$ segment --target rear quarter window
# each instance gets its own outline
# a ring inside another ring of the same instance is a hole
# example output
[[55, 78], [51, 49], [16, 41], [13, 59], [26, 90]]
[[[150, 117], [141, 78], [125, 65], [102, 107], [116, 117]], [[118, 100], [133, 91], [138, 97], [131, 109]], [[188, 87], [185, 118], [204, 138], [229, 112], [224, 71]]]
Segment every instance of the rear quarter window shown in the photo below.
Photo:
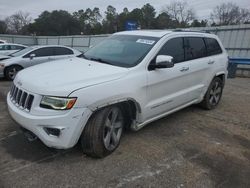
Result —
[[205, 41], [207, 49], [207, 54], [208, 56], [212, 55], [221, 54], [222, 52], [222, 50], [217, 40], [213, 38], [205, 38]]

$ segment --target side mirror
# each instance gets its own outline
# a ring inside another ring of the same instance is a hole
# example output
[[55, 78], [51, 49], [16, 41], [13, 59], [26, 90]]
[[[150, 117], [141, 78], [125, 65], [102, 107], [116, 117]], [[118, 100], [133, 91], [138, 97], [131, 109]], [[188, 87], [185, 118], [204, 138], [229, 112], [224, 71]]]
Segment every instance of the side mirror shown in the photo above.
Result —
[[161, 69], [159, 68], [170, 68], [174, 66], [173, 58], [172, 56], [164, 55], [159, 55], [156, 57], [155, 66], [154, 64], [155, 68]]
[[30, 59], [32, 59], [37, 55], [34, 54], [30, 54]]

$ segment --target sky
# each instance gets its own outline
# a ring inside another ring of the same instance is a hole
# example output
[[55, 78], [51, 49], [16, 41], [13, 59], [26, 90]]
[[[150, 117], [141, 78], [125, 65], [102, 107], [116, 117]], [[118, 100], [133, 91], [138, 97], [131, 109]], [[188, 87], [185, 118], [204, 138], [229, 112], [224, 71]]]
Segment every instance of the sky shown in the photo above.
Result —
[[[82, 9], [90, 8], [99, 7], [102, 13], [103, 13], [108, 5], [114, 6], [117, 10], [117, 12], [121, 12], [125, 6], [131, 11], [135, 8], [141, 8], [144, 4], [149, 3], [155, 7], [157, 13], [161, 12], [166, 5], [174, 0], [113, 0], [0, 0], [0, 19], [3, 19], [11, 15], [20, 10], [26, 12], [30, 13], [30, 14], [33, 19], [37, 18], [39, 14], [45, 10], [51, 11], [54, 10], [66, 10], [72, 13], [73, 12]], [[250, 0], [186, 0], [189, 6], [195, 10], [196, 16], [199, 19], [209, 19], [211, 12], [213, 8], [221, 3], [226, 2], [231, 2], [235, 3], [241, 7], [250, 9]]]

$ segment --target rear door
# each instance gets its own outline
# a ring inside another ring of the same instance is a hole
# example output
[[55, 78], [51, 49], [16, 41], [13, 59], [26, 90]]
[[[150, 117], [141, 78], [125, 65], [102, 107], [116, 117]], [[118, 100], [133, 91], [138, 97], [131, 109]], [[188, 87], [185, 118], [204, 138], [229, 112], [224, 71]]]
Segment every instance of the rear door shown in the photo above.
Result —
[[69, 58], [74, 56], [74, 54], [72, 50], [64, 47], [53, 47], [54, 52], [54, 56], [53, 57], [55, 60]]
[[206, 46], [205, 43], [204, 38], [200, 37], [184, 37], [185, 55], [185, 60], [190, 63], [189, 64], [189, 72], [192, 76], [189, 77], [189, 81], [192, 86], [191, 85], [192, 90], [192, 94], [194, 98], [199, 98], [202, 92], [206, 87], [206, 85], [207, 81], [211, 74], [211, 68], [210, 63], [214, 63], [207, 56]]

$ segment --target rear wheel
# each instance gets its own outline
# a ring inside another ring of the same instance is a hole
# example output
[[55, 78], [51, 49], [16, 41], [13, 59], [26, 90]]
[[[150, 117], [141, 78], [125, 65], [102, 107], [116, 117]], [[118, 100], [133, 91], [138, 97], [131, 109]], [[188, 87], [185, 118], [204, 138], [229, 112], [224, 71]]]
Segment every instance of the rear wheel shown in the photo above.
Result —
[[200, 104], [202, 107], [208, 110], [214, 109], [219, 103], [222, 95], [223, 89], [223, 84], [222, 80], [218, 77], [215, 77], [212, 81], [205, 95], [203, 100]]
[[120, 107], [118, 106], [110, 106], [98, 111], [91, 117], [86, 126], [82, 134], [81, 139], [81, 143], [84, 153], [90, 156], [95, 157], [100, 157], [98, 158], [104, 157], [108, 155], [114, 151], [119, 145], [123, 130], [124, 126], [124, 116], [122, 111]]
[[17, 65], [12, 65], [14, 66], [10, 66], [6, 68], [5, 72], [5, 76], [7, 80], [14, 80], [15, 77], [18, 72], [23, 69], [22, 67]]

